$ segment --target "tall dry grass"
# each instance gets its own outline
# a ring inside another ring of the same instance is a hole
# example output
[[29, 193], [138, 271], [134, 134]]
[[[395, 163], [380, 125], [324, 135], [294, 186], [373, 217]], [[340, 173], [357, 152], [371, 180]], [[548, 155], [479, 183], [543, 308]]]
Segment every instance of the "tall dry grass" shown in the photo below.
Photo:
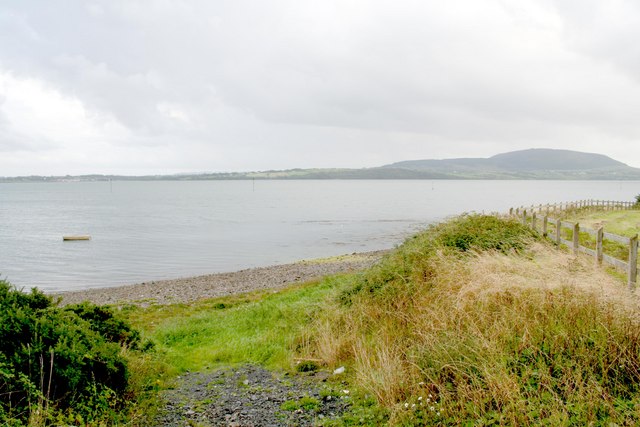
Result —
[[624, 285], [585, 258], [572, 256], [536, 239], [525, 229], [514, 223], [489, 217], [467, 216], [433, 228], [409, 241], [354, 283], [324, 310], [308, 335], [308, 352], [333, 364], [347, 363], [355, 370], [357, 382], [392, 412], [391, 422], [395, 424], [460, 425], [470, 422], [474, 425], [595, 425], [611, 423], [634, 425], [640, 423], [640, 323], [638, 317], [638, 299], [624, 291]]

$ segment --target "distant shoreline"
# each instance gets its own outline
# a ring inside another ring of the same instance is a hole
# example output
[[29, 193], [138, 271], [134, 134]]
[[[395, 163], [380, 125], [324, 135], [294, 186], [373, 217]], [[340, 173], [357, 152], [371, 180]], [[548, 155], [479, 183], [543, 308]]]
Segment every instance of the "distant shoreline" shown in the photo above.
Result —
[[227, 273], [221, 273], [167, 280], [154, 281], [122, 286], [101, 288], [93, 288], [80, 291], [71, 291], [48, 293], [54, 297], [60, 297], [63, 305], [78, 303], [88, 301], [97, 304], [119, 305], [128, 304], [145, 305], [158, 304], [187, 303], [202, 299], [218, 297], [249, 292], [258, 290], [277, 289], [335, 274], [359, 271], [370, 267], [382, 258], [389, 250], [375, 251], [349, 254], [334, 257], [300, 261], [293, 263], [246, 269]]
[[134, 175], [97, 174], [48, 176], [0, 177], [0, 182], [43, 182], [133, 180], [155, 181], [160, 180], [185, 181], [192, 180], [302, 180], [325, 179], [352, 179], [373, 180], [377, 179], [472, 180], [640, 180], [640, 170], [601, 154], [555, 149], [529, 149], [498, 154], [488, 158], [467, 158], [407, 160], [381, 166], [360, 168], [298, 168], [241, 172], [205, 172], [170, 174]]

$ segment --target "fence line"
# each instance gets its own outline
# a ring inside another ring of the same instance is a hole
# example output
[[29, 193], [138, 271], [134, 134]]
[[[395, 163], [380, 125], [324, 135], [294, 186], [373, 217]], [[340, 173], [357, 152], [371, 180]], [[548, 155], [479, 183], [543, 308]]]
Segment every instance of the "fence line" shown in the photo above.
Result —
[[[627, 237], [605, 232], [602, 226], [595, 230], [587, 227], [581, 227], [579, 224], [552, 217], [548, 214], [561, 214], [567, 211], [579, 209], [620, 210], [633, 209], [636, 203], [628, 202], [593, 200], [583, 200], [575, 202], [561, 203], [515, 208], [509, 209], [509, 215], [517, 217], [524, 225], [528, 225], [534, 230], [541, 233], [543, 237], [551, 239], [559, 247], [563, 244], [572, 249], [574, 254], [583, 253], [593, 256], [598, 265], [606, 263], [626, 272], [629, 290], [634, 290], [636, 286], [638, 270], [638, 235]], [[628, 257], [625, 261], [604, 253], [604, 241], [612, 241], [628, 247]], [[595, 239], [594, 249], [580, 244], [580, 232], [586, 233]], [[563, 238], [563, 230], [570, 230], [571, 240]], [[550, 233], [550, 223], [554, 226], [553, 234]], [[538, 216], [544, 213], [541, 218]]]
[[554, 214], [577, 209], [593, 209], [609, 211], [610, 210], [620, 210], [633, 209], [635, 205], [635, 202], [602, 200], [597, 200], [591, 199], [589, 200], [582, 200], [570, 202], [564, 202], [552, 204], [545, 204], [533, 205], [526, 207], [522, 206], [518, 208], [511, 208], [509, 212], [510, 215], [520, 215], [522, 211], [526, 210], [529, 212], [536, 212], [539, 214], [544, 212], [548, 215], [553, 212]]

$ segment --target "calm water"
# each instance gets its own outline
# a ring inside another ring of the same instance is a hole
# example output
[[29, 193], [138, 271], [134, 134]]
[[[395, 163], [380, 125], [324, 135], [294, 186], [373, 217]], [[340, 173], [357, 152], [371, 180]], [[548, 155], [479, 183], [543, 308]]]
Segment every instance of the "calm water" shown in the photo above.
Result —
[[[278, 181], [102, 182], [0, 184], [0, 276], [21, 287], [37, 286], [48, 291], [67, 290], [111, 286], [290, 262], [297, 260], [394, 247], [410, 234], [432, 222], [463, 212], [506, 211], [510, 206], [587, 199], [632, 200], [640, 191], [640, 182], [526, 181], [379, 181], [330, 181]], [[62, 235], [89, 234], [93, 240], [81, 242], [62, 242]]]

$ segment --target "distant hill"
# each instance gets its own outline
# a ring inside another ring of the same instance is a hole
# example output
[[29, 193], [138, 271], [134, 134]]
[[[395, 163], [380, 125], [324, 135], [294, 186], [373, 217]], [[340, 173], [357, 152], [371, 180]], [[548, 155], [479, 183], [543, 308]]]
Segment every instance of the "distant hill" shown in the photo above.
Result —
[[629, 166], [604, 155], [566, 150], [540, 149], [530, 149], [528, 150], [516, 151], [496, 155], [487, 159], [491, 164], [505, 169], [526, 171], [531, 170], [590, 170], [608, 168], [628, 168]]
[[640, 179], [640, 169], [634, 168], [604, 155], [566, 150], [542, 149], [529, 149], [499, 154], [488, 158], [461, 158], [437, 160], [432, 159], [404, 161], [383, 166], [383, 168], [417, 171], [424, 173], [443, 173], [453, 178], [480, 179]]
[[640, 169], [632, 167], [604, 155], [566, 150], [544, 149], [529, 149], [499, 154], [486, 158], [459, 158], [438, 160], [434, 159], [402, 161], [379, 167], [356, 169], [297, 169], [248, 172], [137, 176], [96, 175], [49, 177], [35, 176], [11, 178], [0, 178], [0, 182], [43, 182], [121, 180], [227, 180], [268, 179], [537, 179], [578, 180], [640, 180]]

